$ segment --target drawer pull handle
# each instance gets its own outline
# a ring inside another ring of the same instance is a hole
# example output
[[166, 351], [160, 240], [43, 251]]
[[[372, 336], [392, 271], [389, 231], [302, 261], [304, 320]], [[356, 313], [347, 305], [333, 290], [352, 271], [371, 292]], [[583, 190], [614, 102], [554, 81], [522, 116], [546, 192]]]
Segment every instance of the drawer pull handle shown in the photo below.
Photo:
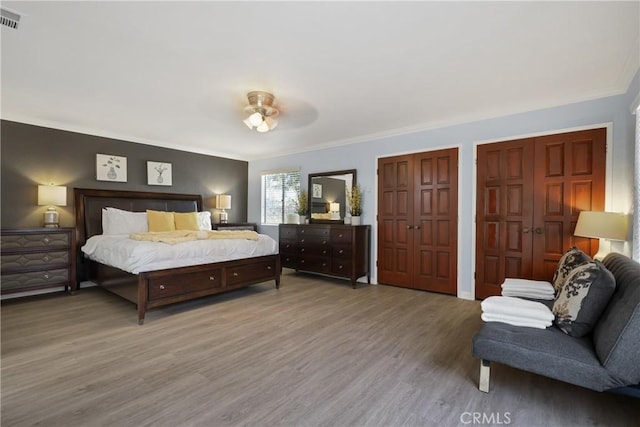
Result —
[[165, 290], [165, 286], [161, 284], [159, 287], [160, 290]]
[[43, 261], [48, 262], [49, 262], [51, 258], [47, 255], [46, 254], [43, 258]]
[[50, 277], [51, 276], [47, 273], [45, 273], [44, 275], [43, 273], [43, 278], [45, 279], [49, 279]]
[[305, 252], [305, 248], [303, 248], [302, 247], [301, 252]]
[[300, 261], [302, 265], [303, 264], [305, 263], [305, 260], [302, 260]]
[[323, 263], [322, 266], [325, 267], [326, 265], [326, 263]]
[[267, 269], [270, 270], [272, 269], [272, 266], [268, 265], [270, 266], [267, 266]]
[[341, 249], [339, 250], [339, 254], [341, 254], [345, 252], [343, 251], [345, 250]]
[[338, 237], [341, 238], [343, 237], [343, 234], [339, 234]]
[[323, 245], [327, 243], [326, 240], [323, 240], [322, 243]]
[[339, 269], [343, 269], [343, 265], [341, 265], [340, 264]]
[[328, 252], [325, 250], [323, 250], [322, 253], [325, 254]]
[[50, 241], [51, 240], [47, 237], [44, 237], [43, 240], [44, 243], [49, 243]]
[[304, 234], [305, 232], [305, 230], [301, 230], [301, 234]]
[[238, 273], [236, 272], [234, 272], [233, 275], [233, 277], [238, 277]]
[[301, 239], [301, 243], [304, 243], [306, 241], [303, 239]]
[[213, 276], [209, 276], [209, 280], [211, 281], [215, 281], [215, 277]]

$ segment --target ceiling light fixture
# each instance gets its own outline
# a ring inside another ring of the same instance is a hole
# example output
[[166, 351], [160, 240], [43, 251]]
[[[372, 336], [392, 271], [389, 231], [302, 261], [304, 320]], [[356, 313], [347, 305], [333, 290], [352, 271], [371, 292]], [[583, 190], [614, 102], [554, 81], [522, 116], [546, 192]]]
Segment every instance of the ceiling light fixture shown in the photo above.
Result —
[[253, 91], [246, 94], [250, 105], [244, 108], [244, 111], [250, 115], [242, 122], [250, 129], [256, 128], [257, 131], [263, 133], [274, 129], [278, 123], [274, 118], [279, 115], [279, 111], [273, 106], [274, 96], [270, 93], [262, 91]]

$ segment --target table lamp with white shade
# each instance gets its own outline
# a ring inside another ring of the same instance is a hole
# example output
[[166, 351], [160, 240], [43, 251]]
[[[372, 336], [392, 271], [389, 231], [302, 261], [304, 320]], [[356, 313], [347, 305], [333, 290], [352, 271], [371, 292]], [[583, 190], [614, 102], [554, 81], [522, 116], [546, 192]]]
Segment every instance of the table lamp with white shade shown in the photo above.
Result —
[[56, 210], [55, 206], [66, 206], [67, 202], [67, 187], [63, 186], [47, 185], [38, 185], [38, 205], [43, 206], [48, 206], [48, 207], [43, 216], [44, 222], [44, 226], [48, 228], [54, 228], [59, 227], [59, 214]]
[[[580, 212], [574, 233], [575, 236], [622, 241], [628, 240], [628, 215], [619, 213], [591, 211]], [[598, 252], [593, 259], [602, 260], [607, 254], [600, 244]]]
[[221, 210], [219, 217], [219, 223], [224, 224], [228, 223], [228, 215], [226, 210], [231, 208], [231, 195], [220, 194], [222, 195], [216, 195], [216, 208]]

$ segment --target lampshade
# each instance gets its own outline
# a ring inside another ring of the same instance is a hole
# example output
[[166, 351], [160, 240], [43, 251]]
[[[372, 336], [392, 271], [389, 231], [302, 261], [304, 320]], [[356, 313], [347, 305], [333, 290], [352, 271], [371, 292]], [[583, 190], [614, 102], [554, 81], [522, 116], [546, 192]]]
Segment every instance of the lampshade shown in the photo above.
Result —
[[582, 211], [579, 216], [574, 233], [575, 236], [594, 238], [602, 238], [614, 240], [626, 240], [628, 236], [628, 215], [624, 214], [607, 212], [587, 211]]
[[231, 207], [231, 196], [222, 194], [223, 195], [217, 195], [216, 198], [216, 208], [221, 209], [230, 209]]
[[339, 212], [340, 210], [340, 203], [332, 202], [334, 203], [330, 203], [330, 211], [333, 212]]
[[45, 206], [66, 206], [67, 202], [67, 187], [63, 186], [45, 185], [38, 185], [38, 205]]

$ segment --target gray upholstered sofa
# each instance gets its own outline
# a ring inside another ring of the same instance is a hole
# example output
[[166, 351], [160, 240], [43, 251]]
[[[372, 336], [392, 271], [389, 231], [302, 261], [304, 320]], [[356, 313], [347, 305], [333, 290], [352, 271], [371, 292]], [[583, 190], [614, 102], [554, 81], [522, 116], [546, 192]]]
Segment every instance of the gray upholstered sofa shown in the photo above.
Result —
[[554, 325], [546, 329], [519, 327], [497, 322], [486, 322], [473, 339], [473, 355], [481, 360], [479, 388], [485, 392], [489, 391], [490, 362], [495, 362], [599, 391], [604, 391], [629, 386], [637, 386], [640, 382], [640, 264], [622, 255], [611, 253], [603, 261], [606, 268], [614, 274], [617, 288], [591, 334], [578, 338], [567, 335]]

